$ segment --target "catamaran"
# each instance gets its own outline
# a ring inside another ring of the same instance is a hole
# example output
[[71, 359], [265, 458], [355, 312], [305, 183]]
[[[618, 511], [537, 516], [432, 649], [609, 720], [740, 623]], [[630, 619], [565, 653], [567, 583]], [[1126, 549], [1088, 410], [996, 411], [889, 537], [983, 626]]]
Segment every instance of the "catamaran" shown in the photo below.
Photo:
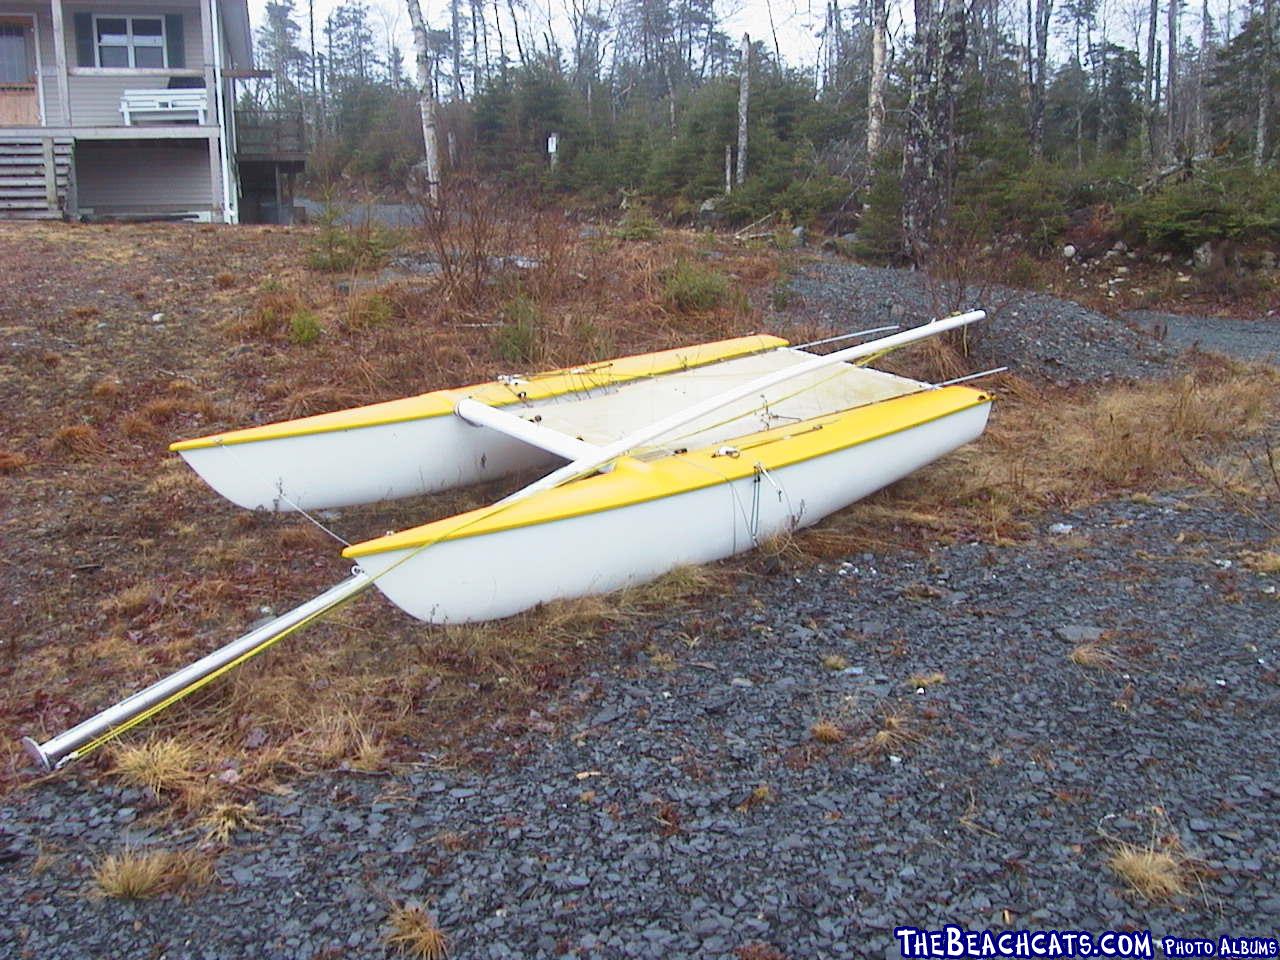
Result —
[[428, 494], [542, 468], [550, 472], [510, 496], [478, 509], [349, 546], [341, 554], [356, 563], [351, 576], [326, 592], [59, 736], [28, 748], [47, 769], [78, 756], [372, 586], [408, 614], [429, 623], [457, 623], [505, 617], [552, 600], [604, 593], [656, 578], [675, 567], [723, 559], [820, 520], [980, 436], [987, 423], [993, 396], [958, 380], [936, 385], [869, 368], [865, 363], [901, 346], [982, 320], [984, 312], [973, 311], [819, 355], [773, 336], [744, 337], [491, 382], [179, 442], [171, 447], [219, 493], [244, 508], [304, 512]]

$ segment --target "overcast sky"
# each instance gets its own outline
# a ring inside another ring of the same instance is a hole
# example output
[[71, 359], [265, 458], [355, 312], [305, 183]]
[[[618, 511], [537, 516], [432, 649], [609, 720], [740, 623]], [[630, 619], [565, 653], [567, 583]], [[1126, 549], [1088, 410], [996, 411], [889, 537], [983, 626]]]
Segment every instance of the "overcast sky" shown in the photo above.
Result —
[[[784, 58], [793, 65], [815, 63], [819, 48], [818, 31], [822, 28], [823, 0], [771, 0], [779, 47]], [[736, 40], [744, 30], [770, 47], [773, 41], [767, 0], [717, 0], [716, 7], [725, 23], [724, 29]], [[383, 33], [389, 27], [399, 39], [407, 58], [411, 43], [407, 14], [403, 0], [368, 0], [376, 32]], [[565, 0], [528, 0], [529, 16], [536, 23], [546, 23], [549, 11], [552, 24], [564, 47], [567, 28], [563, 13]], [[421, 0], [425, 18], [436, 28], [447, 27], [448, 14], [447, 0]], [[341, 0], [315, 0], [318, 45], [321, 24], [329, 12], [340, 4]], [[303, 23], [303, 44], [305, 48], [308, 0], [293, 0], [299, 21]], [[260, 24], [266, 0], [248, 0], [255, 29]]]
[[[776, 29], [778, 49], [789, 65], [811, 67], [819, 61], [825, 0], [716, 0], [716, 6], [728, 34], [736, 40], [743, 31], [772, 48]], [[1140, 41], [1136, 31], [1145, 23], [1150, 0], [1100, 0], [1100, 19], [1106, 23], [1110, 41], [1145, 50], [1145, 41]], [[409, 70], [412, 44], [404, 0], [366, 0], [373, 12], [372, 20], [381, 43], [389, 30], [398, 40]], [[567, 23], [563, 12], [568, 0], [527, 0], [530, 20], [541, 30], [549, 20], [564, 50], [569, 48]], [[1208, 8], [1220, 31], [1229, 24], [1233, 34], [1238, 31], [1246, 15], [1249, 0], [1209, 0]], [[903, 29], [911, 23], [911, 4], [902, 0], [889, 0], [889, 27], [892, 45], [899, 46]], [[1182, 36], [1199, 44], [1202, 4], [1186, 4], [1181, 19]], [[424, 14], [432, 26], [443, 29], [448, 23], [448, 0], [421, 0]], [[1069, 56], [1069, 36], [1061, 23], [1055, 23], [1055, 36], [1050, 56], [1060, 62]], [[342, 0], [315, 0], [318, 44], [321, 25], [326, 15]], [[266, 0], [248, 0], [255, 27], [260, 23]], [[307, 0], [294, 0], [306, 44]], [[1008, 6], [1005, 16], [1022, 15]], [[1159, 37], [1163, 41], [1165, 28], [1162, 16]], [[840, 5], [847, 10], [852, 2], [846, 0]], [[506, 2], [500, 5], [506, 22]], [[1162, 12], [1168, 4], [1160, 3]]]

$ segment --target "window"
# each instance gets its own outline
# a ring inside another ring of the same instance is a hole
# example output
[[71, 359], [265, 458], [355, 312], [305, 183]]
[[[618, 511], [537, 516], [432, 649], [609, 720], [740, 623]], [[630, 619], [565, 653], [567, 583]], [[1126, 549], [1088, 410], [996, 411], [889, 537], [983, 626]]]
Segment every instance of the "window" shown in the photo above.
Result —
[[167, 66], [165, 27], [163, 17], [130, 17], [96, 16], [94, 20], [94, 35], [97, 66], [121, 68], [163, 68]]
[[34, 63], [31, 53], [31, 46], [28, 41], [28, 27], [12, 22], [0, 22], [0, 83], [25, 85], [34, 82]]

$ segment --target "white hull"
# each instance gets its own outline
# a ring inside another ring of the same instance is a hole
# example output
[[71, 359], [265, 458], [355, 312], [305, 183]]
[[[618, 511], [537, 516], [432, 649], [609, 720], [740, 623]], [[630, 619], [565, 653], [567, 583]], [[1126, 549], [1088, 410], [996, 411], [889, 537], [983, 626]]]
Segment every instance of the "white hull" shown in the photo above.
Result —
[[333, 508], [426, 494], [495, 479], [532, 467], [549, 467], [561, 461], [543, 451], [490, 430], [475, 427], [452, 415], [434, 417], [242, 444], [226, 444], [179, 451], [188, 464], [217, 492], [243, 508], [281, 511]]
[[433, 623], [457, 623], [506, 617], [550, 600], [599, 594], [651, 580], [679, 566], [715, 561], [754, 547], [756, 542], [794, 528], [808, 526], [977, 438], [985, 428], [991, 405], [984, 403], [859, 444], [773, 470], [757, 484], [753, 476], [684, 493], [578, 516], [435, 543], [430, 546], [363, 555], [358, 564], [391, 601], [416, 618]]
[[[539, 448], [490, 429], [475, 426], [452, 414], [236, 443], [223, 443], [178, 450], [190, 466], [216, 491], [241, 507], [279, 511], [325, 509], [421, 495], [502, 478], [532, 467], [552, 468], [564, 461]], [[596, 390], [588, 390], [500, 408], [505, 412], [525, 418], [533, 416], [567, 436], [604, 444], [741, 382], [812, 359], [805, 352], [786, 348]], [[877, 371], [842, 366], [840, 378], [826, 372], [772, 389], [773, 410], [789, 422], [919, 389], [920, 384]], [[690, 426], [681, 443], [694, 447], [771, 426], [774, 422], [758, 414], [761, 399], [753, 396]]]

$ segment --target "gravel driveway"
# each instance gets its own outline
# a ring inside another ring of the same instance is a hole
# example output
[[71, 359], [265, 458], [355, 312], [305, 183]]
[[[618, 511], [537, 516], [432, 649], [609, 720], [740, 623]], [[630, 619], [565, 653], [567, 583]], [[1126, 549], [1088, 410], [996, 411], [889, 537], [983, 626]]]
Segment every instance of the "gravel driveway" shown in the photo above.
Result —
[[[0, 893], [7, 904], [0, 954], [17, 957], [384, 957], [383, 922], [392, 901], [431, 900], [460, 957], [728, 957], [748, 943], [773, 943], [791, 958], [887, 955], [895, 924], [1147, 929], [1189, 936], [1227, 931], [1273, 935], [1280, 918], [1280, 769], [1276, 579], [1242, 569], [1239, 553], [1269, 535], [1250, 520], [1200, 498], [1113, 503], [1060, 519], [1074, 529], [1010, 549], [965, 543], [923, 556], [851, 556], [844, 562], [740, 581], [737, 594], [613, 637], [603, 659], [543, 713], [560, 719], [552, 733], [494, 743], [493, 768], [483, 775], [421, 767], [385, 776], [327, 775], [303, 781], [293, 796], [260, 798], [268, 830], [236, 836], [217, 862], [217, 881], [186, 902], [170, 897], [132, 903], [89, 896], [89, 866], [127, 844], [189, 844], [181, 827], [153, 823], [139, 791], [69, 779], [11, 798], [0, 814], [9, 861], [0, 866]], [[1104, 865], [1113, 843], [1174, 834], [1200, 867], [1190, 895], [1156, 907], [1128, 895]], [[1067, 657], [1075, 644], [1097, 639], [1115, 662], [1109, 669], [1076, 666]], [[859, 749], [890, 714], [908, 739], [875, 753]], [[825, 717], [848, 732], [843, 744], [816, 744], [809, 726]], [[908, 678], [940, 673], [919, 693]]]
[[1161, 373], [1178, 353], [1193, 346], [1245, 359], [1280, 358], [1280, 320], [1272, 318], [1246, 321], [1194, 317], [1135, 310], [1115, 319], [1055, 296], [993, 285], [974, 285], [959, 293], [955, 287], [937, 283], [921, 272], [858, 265], [843, 259], [831, 258], [807, 264], [787, 285], [792, 301], [778, 313], [782, 322], [802, 320], [842, 332], [854, 326], [888, 321], [911, 325], [964, 309], [984, 308], [990, 318], [976, 328], [975, 366], [1010, 365], [1016, 372], [1036, 378], [1065, 382], [1101, 381], [1147, 377]]
[[1166, 345], [1179, 349], [1197, 348], [1219, 352], [1245, 359], [1275, 360], [1280, 357], [1280, 321], [1273, 318], [1253, 320], [1240, 320], [1198, 317], [1143, 310], [1129, 312], [1124, 315], [1125, 319], [1152, 333]]

